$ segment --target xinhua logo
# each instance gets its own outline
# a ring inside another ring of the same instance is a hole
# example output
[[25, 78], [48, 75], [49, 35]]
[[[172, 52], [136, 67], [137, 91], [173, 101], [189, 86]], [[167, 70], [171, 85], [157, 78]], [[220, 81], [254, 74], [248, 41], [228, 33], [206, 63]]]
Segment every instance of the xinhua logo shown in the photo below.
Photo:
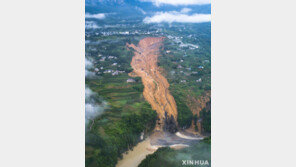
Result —
[[201, 166], [208, 167], [210, 165], [208, 160], [182, 160], [182, 165], [190, 165]]

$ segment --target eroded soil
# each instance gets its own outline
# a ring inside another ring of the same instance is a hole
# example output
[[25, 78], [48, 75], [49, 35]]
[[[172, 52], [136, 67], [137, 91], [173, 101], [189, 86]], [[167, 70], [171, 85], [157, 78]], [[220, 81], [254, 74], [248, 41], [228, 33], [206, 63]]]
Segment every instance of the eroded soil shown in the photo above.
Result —
[[[207, 91], [201, 96], [197, 99], [193, 98], [195, 97], [188, 96], [187, 99], [188, 103], [187, 104], [191, 111], [192, 111], [193, 115], [197, 115], [198, 117], [200, 116], [200, 112], [204, 109], [208, 110], [207, 107], [208, 109], [207, 103], [210, 102], [211, 98], [211, 91]], [[194, 131], [194, 127], [195, 127], [193, 119], [192, 122], [191, 126], [189, 130]], [[198, 126], [199, 133], [201, 133], [201, 123], [199, 122], [197, 122], [197, 126]]]
[[[141, 40], [137, 46], [133, 44], [127, 44], [128, 47], [134, 49], [134, 56], [132, 59], [131, 65], [134, 71], [129, 76], [140, 76], [144, 85], [144, 89], [143, 93], [144, 97], [151, 105], [154, 110], [156, 110], [159, 119], [158, 119], [155, 130], [159, 130], [161, 131], [165, 128], [171, 129], [177, 127], [177, 108], [176, 103], [173, 97], [170, 93], [168, 87], [169, 89], [169, 84], [165, 77], [161, 75], [159, 68], [157, 65], [158, 57], [160, 55], [159, 51], [163, 41], [164, 37], [148, 37]], [[169, 127], [173, 125], [175, 127]]]

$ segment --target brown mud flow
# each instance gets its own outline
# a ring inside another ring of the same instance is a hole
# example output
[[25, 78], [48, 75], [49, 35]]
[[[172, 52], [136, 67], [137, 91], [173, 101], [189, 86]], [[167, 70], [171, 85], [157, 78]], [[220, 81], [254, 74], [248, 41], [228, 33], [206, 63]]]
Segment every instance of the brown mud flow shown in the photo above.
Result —
[[169, 91], [169, 84], [165, 77], [161, 75], [159, 68], [157, 65], [158, 57], [161, 53], [159, 51], [163, 44], [164, 37], [148, 37], [141, 40], [137, 46], [133, 44], [127, 44], [127, 47], [134, 49], [134, 56], [131, 63], [133, 70], [129, 75], [133, 77], [137, 76], [141, 77], [142, 81], [144, 85], [144, 89], [143, 94], [145, 99], [151, 104], [152, 108], [156, 111], [158, 115], [158, 119], [155, 130], [163, 131], [168, 131], [173, 133], [177, 131], [177, 108], [176, 103], [173, 97]]
[[[188, 95], [187, 99], [188, 103], [187, 104], [190, 109], [191, 110], [193, 115], [198, 115], [196, 116], [200, 117], [200, 112], [204, 109], [208, 112], [210, 110], [211, 104], [211, 91], [206, 91], [204, 94], [197, 99]], [[200, 121], [197, 121], [198, 131], [201, 135], [202, 131], [202, 126]], [[195, 129], [194, 120], [192, 120], [192, 123], [190, 129], [193, 130]]]

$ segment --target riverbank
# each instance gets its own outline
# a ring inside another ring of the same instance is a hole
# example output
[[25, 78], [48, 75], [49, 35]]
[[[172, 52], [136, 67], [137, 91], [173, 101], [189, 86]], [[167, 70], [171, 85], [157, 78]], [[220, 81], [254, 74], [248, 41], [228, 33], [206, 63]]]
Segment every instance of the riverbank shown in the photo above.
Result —
[[146, 138], [146, 139], [137, 144], [133, 149], [134, 150], [130, 150], [123, 154], [123, 158], [120, 160], [118, 162], [116, 166], [117, 167], [137, 167], [141, 162], [147, 155], [152, 154], [159, 148], [155, 146], [152, 146], [150, 142], [150, 138]]
[[178, 132], [174, 134], [166, 132], [160, 132], [156, 131], [144, 140], [138, 143], [133, 149], [128, 151], [124, 153], [122, 159], [118, 160], [116, 167], [136, 167], [145, 159], [147, 155], [153, 154], [158, 149], [162, 147], [169, 147], [173, 149], [177, 150], [189, 147], [191, 145], [196, 143], [203, 139], [203, 137], [201, 136], [196, 135], [183, 132]]

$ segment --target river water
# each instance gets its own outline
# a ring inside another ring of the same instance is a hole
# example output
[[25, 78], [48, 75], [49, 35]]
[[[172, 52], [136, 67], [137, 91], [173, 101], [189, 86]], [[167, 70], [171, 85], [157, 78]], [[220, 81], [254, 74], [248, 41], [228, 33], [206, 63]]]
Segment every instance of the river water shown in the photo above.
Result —
[[174, 149], [181, 149], [186, 147], [190, 147], [190, 144], [198, 142], [198, 141], [203, 139], [203, 137], [190, 135], [188, 133], [186, 134], [179, 132], [178, 132], [174, 134], [166, 133], [160, 135], [158, 134], [152, 134], [151, 136], [140, 142], [132, 149], [134, 150], [130, 150], [123, 154], [123, 159], [119, 160], [116, 166], [117, 167], [136, 167], [140, 164], [142, 160], [144, 160], [147, 155], [152, 154], [159, 148], [162, 147], [170, 147]]
[[134, 150], [129, 150], [128, 152], [123, 154], [123, 158], [120, 160], [119, 160], [117, 165], [115, 166], [118, 167], [137, 167], [146, 156], [153, 153], [157, 150], [157, 147], [151, 145], [150, 143], [150, 139], [148, 138], [146, 138], [146, 139], [137, 144], [133, 149]]

